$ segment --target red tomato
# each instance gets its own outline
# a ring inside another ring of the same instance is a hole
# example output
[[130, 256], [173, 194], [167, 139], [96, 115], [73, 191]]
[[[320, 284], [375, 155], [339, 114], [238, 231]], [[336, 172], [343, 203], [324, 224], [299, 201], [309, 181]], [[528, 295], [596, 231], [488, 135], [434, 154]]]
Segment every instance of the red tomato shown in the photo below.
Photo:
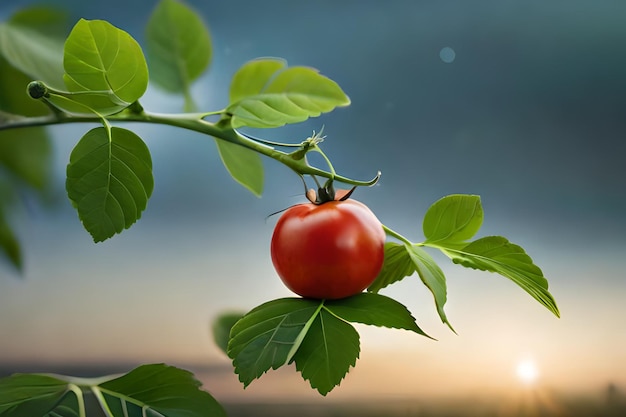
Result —
[[349, 199], [344, 201], [331, 201], [316, 205], [308, 203], [293, 206], [286, 211], [277, 222], [271, 242], [271, 256], [275, 269], [286, 286], [295, 293], [307, 298], [326, 299], [338, 299], [354, 295], [361, 292], [373, 282], [382, 268], [384, 256], [385, 233], [380, 222], [367, 206], [357, 201]]

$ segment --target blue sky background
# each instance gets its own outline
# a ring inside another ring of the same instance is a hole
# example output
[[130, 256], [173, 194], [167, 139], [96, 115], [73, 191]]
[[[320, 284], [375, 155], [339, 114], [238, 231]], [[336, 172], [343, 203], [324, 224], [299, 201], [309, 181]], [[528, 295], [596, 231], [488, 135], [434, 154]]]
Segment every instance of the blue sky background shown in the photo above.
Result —
[[[404, 384], [401, 393], [447, 393], [453, 383], [462, 393], [478, 387], [503, 388], [520, 358], [534, 357], [546, 384], [563, 390], [593, 392], [612, 382], [626, 388], [625, 281], [623, 265], [626, 200], [626, 30], [626, 3], [607, 1], [544, 2], [532, 1], [388, 1], [297, 2], [279, 1], [188, 1], [206, 20], [213, 36], [213, 63], [209, 72], [198, 81], [193, 92], [200, 109], [215, 110], [225, 106], [230, 77], [243, 62], [261, 56], [279, 56], [293, 65], [310, 65], [339, 83], [353, 101], [351, 106], [301, 124], [258, 133], [271, 140], [299, 142], [325, 125], [324, 148], [341, 174], [366, 179], [381, 170], [384, 176], [376, 187], [358, 190], [354, 197], [370, 205], [382, 222], [416, 241], [421, 239], [421, 217], [432, 202], [450, 193], [481, 194], [486, 217], [480, 235], [500, 234], [523, 246], [545, 273], [564, 317], [557, 319], [504, 277], [466, 270], [440, 257], [449, 281], [447, 314], [460, 335], [451, 334], [439, 321], [430, 295], [414, 276], [385, 292], [409, 306], [425, 330], [440, 340], [433, 342], [397, 331], [361, 328], [363, 353], [355, 371], [336, 396], [355, 394], [368, 386], [358, 375], [374, 375], [393, 389], [398, 375], [415, 374], [415, 385]], [[90, 126], [54, 126], [56, 205], [46, 210], [27, 198], [13, 217], [27, 257], [24, 277], [20, 279], [5, 264], [0, 266], [0, 362], [44, 365], [103, 361], [223, 364], [227, 360], [213, 347], [208, 331], [210, 319], [225, 308], [249, 309], [265, 301], [290, 295], [273, 271], [269, 257], [269, 241], [275, 219], [266, 216], [302, 200], [300, 179], [273, 161], [266, 160], [266, 191], [260, 200], [235, 183], [223, 169], [211, 138], [162, 126], [130, 125], [148, 144], [153, 155], [155, 191], [141, 220], [129, 230], [105, 243], [94, 245], [63, 194], [64, 172], [72, 147]], [[47, 3], [67, 7], [73, 18], [106, 19], [143, 41], [143, 29], [153, 2], [59, 0]], [[183, 101], [151, 87], [141, 103], [151, 111], [179, 112]], [[29, 1], [0, 2], [2, 18]], [[455, 61], [446, 64], [439, 53], [445, 47], [454, 49]], [[306, 396], [305, 383], [292, 389]]]

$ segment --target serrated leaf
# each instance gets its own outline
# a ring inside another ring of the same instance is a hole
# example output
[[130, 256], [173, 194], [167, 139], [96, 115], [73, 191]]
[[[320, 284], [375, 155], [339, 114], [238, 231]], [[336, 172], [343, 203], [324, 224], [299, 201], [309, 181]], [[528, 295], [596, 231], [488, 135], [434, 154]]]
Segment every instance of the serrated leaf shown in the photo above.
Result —
[[236, 103], [244, 99], [255, 96], [264, 89], [274, 75], [279, 71], [283, 69], [287, 66], [287, 62], [281, 59], [257, 59], [245, 63], [233, 76], [230, 87], [229, 94], [229, 101], [231, 104]]
[[19, 417], [30, 416], [37, 417], [42, 416], [56, 407], [68, 392], [68, 382], [50, 376], [33, 374], [13, 374], [15, 375], [0, 379], [0, 417]]
[[447, 324], [454, 333], [454, 329], [448, 320], [444, 310], [444, 306], [447, 301], [447, 286], [445, 276], [443, 272], [431, 256], [421, 248], [415, 245], [407, 246], [407, 251], [414, 264], [419, 276], [422, 281], [429, 289], [433, 295], [438, 313], [443, 323]]
[[398, 302], [388, 297], [382, 295], [370, 293], [362, 293], [351, 297], [335, 300], [327, 300], [323, 307], [338, 317], [349, 322], [353, 322], [382, 327], [402, 329], [408, 330], [430, 338], [416, 323], [415, 319], [405, 306]]
[[404, 244], [400, 244], [393, 242], [386, 242], [384, 248], [384, 260], [382, 269], [375, 281], [368, 288], [369, 292], [377, 293], [383, 288], [394, 283], [416, 272], [415, 266], [412, 260], [408, 254]]
[[207, 392], [201, 389], [201, 384], [191, 372], [162, 364], [152, 364], [140, 366], [127, 374], [115, 379], [99, 384], [99, 389], [104, 395], [114, 417], [122, 417], [126, 416], [125, 410], [135, 407], [142, 410], [151, 411], [165, 417], [217, 417], [226, 415], [225, 411], [217, 401]]
[[[105, 21], [99, 20], [89, 21], [82, 18], [73, 28], [65, 43], [63, 61], [65, 70], [64, 81], [70, 92], [85, 92], [71, 96], [73, 100], [80, 102], [97, 111], [101, 110], [103, 95], [108, 96], [111, 102], [105, 105], [107, 112], [111, 111], [108, 105], [112, 103], [118, 105], [120, 110], [138, 100], [145, 92], [148, 82], [148, 71], [146, 62], [139, 44], [127, 33]], [[97, 93], [95, 98], [92, 93]]]
[[72, 151], [67, 169], [66, 187], [69, 198], [77, 209], [80, 218], [84, 226], [96, 242], [102, 241], [131, 226], [141, 215], [153, 190], [152, 164], [149, 150], [143, 141], [131, 131], [115, 127], [110, 129], [99, 127], [87, 132]]
[[66, 14], [56, 9], [41, 7], [30, 7], [19, 11], [7, 21], [0, 24], [0, 54], [13, 66], [31, 78], [41, 80], [54, 87], [61, 88], [63, 84], [63, 41], [67, 18]]
[[338, 300], [316, 300], [300, 298], [287, 298], [271, 301], [256, 308], [237, 321], [231, 330], [228, 351], [240, 380], [245, 387], [271, 369], [275, 369], [295, 361], [296, 368], [314, 389], [325, 395], [340, 383], [359, 356], [359, 336], [350, 322], [410, 330], [428, 337], [419, 327], [411, 314], [402, 304], [381, 295], [364, 293]]
[[232, 117], [231, 123], [234, 128], [244, 126], [264, 128], [284, 126], [285, 124], [302, 122], [310, 117], [315, 117], [332, 110], [336, 107], [350, 105], [350, 100], [335, 82], [319, 74], [317, 70], [306, 67], [294, 67], [286, 68], [286, 64], [283, 60], [269, 59], [259, 59], [248, 62], [234, 75], [230, 89], [230, 103], [226, 110]]
[[539, 267], [534, 264], [531, 257], [527, 255], [523, 248], [510, 242], [506, 238], [499, 236], [488, 236], [470, 243], [461, 249], [444, 247], [444, 252], [450, 256], [454, 262], [467, 267], [500, 274], [510, 279], [518, 285], [558, 317], [560, 313], [553, 297], [548, 290], [548, 283]]
[[219, 348], [225, 353], [227, 353], [231, 330], [235, 323], [241, 319], [244, 315], [243, 313], [227, 312], [219, 315], [213, 322], [211, 329], [214, 341]]
[[336, 317], [328, 311], [323, 308], [315, 318], [293, 358], [297, 369], [305, 380], [308, 380], [311, 386], [324, 396], [340, 383], [351, 367], [355, 366], [360, 352], [360, 346], [359, 335], [352, 325]]
[[231, 331], [227, 355], [233, 360], [233, 364], [241, 382], [246, 386], [271, 369], [277, 369], [289, 361], [298, 347], [307, 328], [312, 318], [316, 316], [320, 302], [316, 301], [297, 298], [285, 298], [265, 303], [250, 311], [234, 325]]
[[473, 237], [479, 229], [482, 224], [483, 218], [483, 212], [479, 196], [475, 195], [450, 195], [440, 199], [429, 208], [423, 219], [423, 231], [426, 238], [426, 242], [430, 243], [443, 241], [450, 242], [463, 242]]
[[263, 191], [264, 179], [264, 173], [262, 161], [259, 154], [251, 150], [224, 140], [216, 140], [217, 145], [220, 157], [225, 167], [235, 181], [242, 185], [254, 194], [260, 197]]
[[[3, 209], [0, 205], [0, 254], [3, 254], [19, 272], [22, 268], [23, 264], [21, 250], [18, 240], [10, 226], [6, 221], [3, 211]], [[0, 193], [0, 199], [2, 196]]]
[[211, 41], [208, 29], [198, 14], [182, 2], [175, 0], [161, 0], [155, 8], [146, 26], [146, 39], [147, 53], [151, 67], [150, 78], [160, 87], [168, 91], [176, 93], [184, 93], [188, 99], [186, 111], [191, 111], [193, 104], [191, 100], [190, 85], [195, 80], [205, 71], [211, 61]]

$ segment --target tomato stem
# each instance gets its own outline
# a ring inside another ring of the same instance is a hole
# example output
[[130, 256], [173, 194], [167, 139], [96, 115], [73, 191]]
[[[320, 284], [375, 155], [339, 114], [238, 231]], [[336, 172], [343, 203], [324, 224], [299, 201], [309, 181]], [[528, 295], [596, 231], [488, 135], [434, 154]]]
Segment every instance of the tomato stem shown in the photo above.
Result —
[[382, 224], [383, 229], [387, 235], [395, 238], [408, 245], [413, 245], [415, 244], [402, 235], [388, 227], [383, 224], [383, 226]]

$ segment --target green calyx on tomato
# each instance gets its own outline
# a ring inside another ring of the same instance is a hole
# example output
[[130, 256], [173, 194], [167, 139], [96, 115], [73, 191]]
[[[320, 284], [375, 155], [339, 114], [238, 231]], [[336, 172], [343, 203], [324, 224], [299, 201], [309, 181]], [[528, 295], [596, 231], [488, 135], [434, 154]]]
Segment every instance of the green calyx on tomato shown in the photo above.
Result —
[[355, 186], [348, 190], [341, 189], [335, 190], [332, 184], [332, 181], [328, 181], [323, 187], [319, 186], [317, 194], [314, 189], [308, 189], [305, 194], [307, 199], [313, 204], [319, 205], [331, 201], [344, 201], [349, 198], [356, 188]]
[[340, 299], [360, 293], [376, 279], [383, 265], [385, 234], [381, 223], [366, 205], [351, 199], [327, 201], [323, 203], [308, 203], [295, 205], [285, 211], [276, 224], [271, 243], [271, 258], [278, 275], [288, 288], [302, 297], [320, 299]]

